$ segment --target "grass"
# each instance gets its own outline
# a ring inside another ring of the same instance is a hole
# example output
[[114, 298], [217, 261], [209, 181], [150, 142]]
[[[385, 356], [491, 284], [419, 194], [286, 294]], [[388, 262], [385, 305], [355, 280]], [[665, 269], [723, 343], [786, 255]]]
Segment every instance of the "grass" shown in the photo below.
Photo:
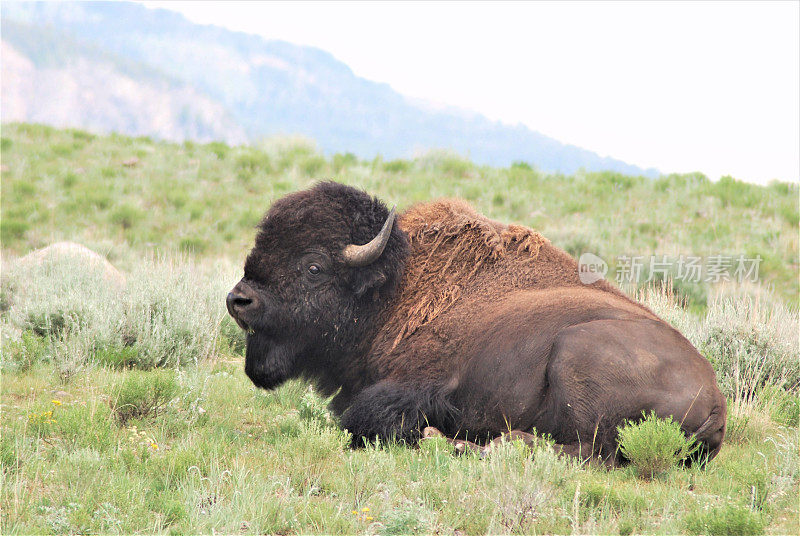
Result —
[[[3, 126], [2, 234], [4, 259], [0, 293], [2, 368], [0, 456], [0, 530], [5, 534], [50, 533], [405, 534], [456, 533], [719, 534], [798, 533], [798, 470], [800, 466], [796, 284], [796, 186], [753, 187], [730, 180], [718, 185], [693, 174], [651, 180], [607, 174], [546, 177], [524, 162], [505, 169], [482, 168], [454, 155], [432, 153], [411, 161], [363, 161], [347, 154], [323, 158], [304, 140], [272, 141], [257, 147], [157, 143], [145, 138], [103, 137], [33, 125]], [[509, 442], [485, 460], [471, 455], [454, 457], [448, 444], [436, 438], [415, 449], [392, 444], [354, 450], [318, 395], [305, 382], [293, 381], [272, 392], [257, 391], [243, 373], [243, 334], [225, 314], [224, 295], [241, 274], [241, 260], [252, 239], [253, 225], [271, 199], [312, 182], [311, 172], [360, 185], [402, 206], [441, 195], [461, 195], [495, 218], [535, 225], [563, 247], [615, 255], [622, 252], [708, 254], [723, 251], [761, 252], [766, 261], [763, 284], [701, 286], [681, 289], [668, 279], [639, 289], [639, 297], [684, 333], [712, 361], [729, 402], [729, 435], [719, 455], [705, 470], [669, 464], [654, 478], [645, 478], [635, 465], [612, 471], [556, 457], [544, 439], [535, 449]], [[126, 273], [127, 285], [120, 289], [73, 258], [22, 270], [15, 257], [57, 239], [79, 240], [105, 255]], [[136, 156], [136, 165], [121, 165]]]
[[[641, 480], [633, 470], [607, 471], [558, 459], [546, 448], [531, 453], [514, 443], [487, 460], [453, 456], [445, 445], [427, 444], [418, 450], [395, 446], [350, 451], [345, 433], [299, 411], [308, 392], [304, 384], [295, 381], [270, 394], [256, 390], [245, 380], [240, 361], [217, 360], [184, 370], [140, 372], [143, 378], [169, 374], [178, 391], [160, 410], [121, 421], [113, 410], [115, 395], [133, 373], [97, 366], [65, 387], [46, 365], [38, 365], [5, 381], [2, 447], [3, 533], [169, 532], [320, 533], [426, 533], [458, 530], [468, 533], [615, 533], [629, 525], [635, 533], [678, 533], [711, 519], [706, 512], [724, 504], [779, 534], [797, 532], [797, 432], [772, 424], [756, 442], [728, 444], [706, 470], [670, 468], [657, 480]], [[47, 423], [36, 422], [39, 414], [52, 411]]]
[[619, 427], [619, 447], [622, 454], [630, 463], [638, 475], [646, 479], [651, 479], [666, 472], [680, 463], [696, 451], [699, 446], [694, 438], [685, 436], [678, 422], [659, 419], [652, 411], [648, 416], [643, 413], [643, 418], [639, 422], [627, 421]]
[[[178, 394], [178, 386], [175, 378], [171, 371], [159, 370], [151, 373], [140, 371], [131, 371], [117, 387], [112, 391], [110, 401], [115, 415], [121, 423], [125, 423], [134, 418], [145, 418], [149, 416], [155, 416]], [[152, 445], [156, 445], [153, 441]]]
[[744, 536], [763, 534], [765, 527], [760, 515], [745, 508], [730, 506], [720, 508], [713, 508], [706, 512], [694, 514], [686, 518], [686, 530], [689, 534], [698, 535], [706, 534], [713, 536], [729, 535]]

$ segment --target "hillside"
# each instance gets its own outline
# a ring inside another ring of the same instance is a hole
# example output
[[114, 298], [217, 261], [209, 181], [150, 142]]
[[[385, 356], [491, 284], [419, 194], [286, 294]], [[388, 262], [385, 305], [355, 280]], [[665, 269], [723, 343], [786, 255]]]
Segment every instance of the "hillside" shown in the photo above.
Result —
[[[726, 178], [714, 184], [701, 175], [676, 175], [653, 180], [607, 172], [548, 175], [521, 164], [504, 168], [481, 166], [448, 153], [432, 152], [411, 160], [361, 159], [347, 152], [326, 157], [302, 139], [275, 139], [257, 146], [156, 142], [147, 137], [104, 136], [31, 124], [4, 124], [0, 141], [2, 264], [0, 279], [0, 403], [0, 534], [339, 534], [343, 535], [620, 534], [752, 535], [800, 533], [797, 495], [800, 478], [797, 265], [798, 185], [776, 183], [764, 188]], [[370, 190], [400, 208], [442, 196], [462, 196], [490, 217], [533, 226], [574, 255], [589, 251], [611, 261], [620, 254], [762, 255], [761, 285], [643, 284], [636, 297], [679, 330], [710, 361], [727, 402], [727, 427], [723, 449], [705, 468], [674, 463], [675, 439], [687, 443], [676, 423], [654, 422], [659, 428], [628, 426], [623, 445], [635, 463], [614, 469], [559, 456], [546, 436], [530, 449], [520, 442], [506, 443], [482, 459], [473, 453], [458, 455], [441, 437], [424, 441], [419, 447], [396, 443], [350, 448], [350, 439], [309, 382], [295, 379], [270, 392], [255, 388], [244, 372], [245, 335], [226, 312], [225, 296], [238, 279], [260, 215], [274, 199], [321, 178], [332, 178]], [[86, 259], [62, 257], [35, 264], [17, 257], [34, 248], [62, 239], [79, 241], [108, 257], [125, 276], [108, 279]]]
[[189, 86], [143, 64], [116, 56], [49, 28], [40, 28], [3, 20], [2, 30], [2, 117], [5, 122], [20, 120], [45, 123], [61, 127], [79, 125], [98, 132], [118, 131], [134, 135], [150, 134], [164, 139], [190, 138], [205, 141], [222, 140], [232, 143], [242, 143], [247, 137], [223, 106]]
[[[85, 132], [25, 124], [4, 125], [2, 136], [3, 191], [2, 202], [2, 251], [18, 255], [56, 240], [76, 240], [128, 263], [145, 252], [182, 252], [201, 257], [225, 257], [239, 263], [251, 245], [255, 224], [273, 199], [322, 179], [332, 179], [359, 186], [403, 208], [413, 203], [441, 197], [462, 196], [491, 218], [533, 226], [576, 257], [588, 251], [608, 261], [612, 275], [619, 256], [667, 255], [674, 263], [679, 256], [761, 257], [758, 278], [761, 284], [772, 286], [790, 303], [798, 302], [798, 185], [778, 182], [764, 187], [725, 178], [715, 184], [701, 175], [673, 175], [655, 180], [612, 173], [545, 174], [522, 164], [501, 168], [478, 165], [450, 153], [432, 152], [411, 160], [361, 159], [348, 152], [325, 157], [309, 141], [276, 138], [255, 146], [157, 142], [147, 137], [97, 136]], [[676, 290], [695, 306], [703, 306], [711, 288], [708, 282], [676, 281]]]
[[[4, 120], [53, 122], [39, 109], [53, 102], [56, 124], [131, 134], [146, 134], [176, 140], [217, 137], [222, 140], [238, 141], [242, 132], [251, 140], [277, 134], [300, 134], [316, 140], [324, 154], [349, 151], [365, 159], [380, 154], [387, 158], [409, 157], [433, 147], [452, 150], [482, 164], [506, 165], [523, 160], [542, 170], [573, 173], [582, 168], [590, 171], [611, 170], [628, 174], [657, 176], [657, 171], [643, 169], [563, 143], [519, 125], [513, 126], [491, 121], [477, 114], [453, 110], [435, 111], [403, 97], [387, 85], [359, 78], [344, 64], [322, 50], [191, 23], [176, 13], [124, 2], [56, 3], [4, 3], [1, 34], [4, 42], [3, 82]], [[187, 87], [180, 91], [126, 76], [115, 68], [126, 61]], [[53, 55], [54, 47], [70, 67], [56, 72], [35, 60]], [[182, 117], [186, 114], [202, 117], [202, 129], [193, 121], [174, 121], [173, 129], [157, 123], [165, 117]], [[63, 36], [74, 46], [48, 47], [48, 43]], [[104, 58], [90, 58], [82, 51], [87, 48], [103, 52]], [[130, 87], [129, 95], [119, 96], [123, 76]], [[42, 80], [41, 90], [29, 92], [30, 80]], [[20, 60], [6, 62], [5, 51], [11, 49]], [[143, 104], [157, 107], [156, 113], [139, 109]], [[114, 68], [108, 67], [108, 57], [115, 57]], [[137, 103], [131, 100], [137, 90], [141, 95]], [[93, 99], [77, 98], [86, 91]]]

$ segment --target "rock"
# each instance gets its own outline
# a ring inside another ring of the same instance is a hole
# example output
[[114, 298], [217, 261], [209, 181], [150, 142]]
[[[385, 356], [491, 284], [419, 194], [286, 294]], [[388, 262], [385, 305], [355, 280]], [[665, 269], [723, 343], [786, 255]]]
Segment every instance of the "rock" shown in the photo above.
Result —
[[101, 270], [105, 281], [119, 288], [123, 288], [127, 285], [125, 275], [114, 267], [106, 258], [84, 246], [73, 242], [58, 242], [44, 248], [33, 251], [16, 261], [17, 266], [23, 268], [31, 268], [66, 258], [78, 259], [85, 265]]

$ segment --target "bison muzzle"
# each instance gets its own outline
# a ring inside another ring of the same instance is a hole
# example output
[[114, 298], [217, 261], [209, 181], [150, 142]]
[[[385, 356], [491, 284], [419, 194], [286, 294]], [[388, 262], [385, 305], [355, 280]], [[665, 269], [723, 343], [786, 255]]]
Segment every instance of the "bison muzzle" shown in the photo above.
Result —
[[290, 378], [307, 377], [327, 396], [334, 395], [330, 408], [352, 434], [355, 446], [376, 438], [416, 443], [427, 425], [450, 437], [487, 444], [510, 429], [550, 434], [562, 451], [583, 457], [596, 456], [610, 463], [622, 462], [616, 443], [616, 426], [647, 411], [680, 422], [684, 432], [702, 442], [704, 459], [714, 458], [721, 446], [726, 426], [726, 403], [709, 362], [674, 328], [605, 280], [581, 284], [577, 262], [533, 230], [488, 220], [460, 201], [448, 200], [414, 206], [397, 218], [380, 200], [351, 187], [327, 181], [275, 201], [259, 225], [255, 245], [245, 261], [244, 276], [227, 297], [228, 312], [247, 333], [245, 372], [255, 385], [270, 390]]

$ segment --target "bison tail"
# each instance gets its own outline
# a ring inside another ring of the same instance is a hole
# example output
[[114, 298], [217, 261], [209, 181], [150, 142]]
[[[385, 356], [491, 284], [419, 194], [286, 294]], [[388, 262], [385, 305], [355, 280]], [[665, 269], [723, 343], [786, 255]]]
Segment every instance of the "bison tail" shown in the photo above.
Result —
[[713, 459], [720, 451], [726, 431], [727, 410], [725, 398], [720, 396], [721, 401], [712, 410], [710, 415], [706, 420], [693, 434], [700, 444], [700, 448], [696, 451], [691, 460], [702, 465]]

